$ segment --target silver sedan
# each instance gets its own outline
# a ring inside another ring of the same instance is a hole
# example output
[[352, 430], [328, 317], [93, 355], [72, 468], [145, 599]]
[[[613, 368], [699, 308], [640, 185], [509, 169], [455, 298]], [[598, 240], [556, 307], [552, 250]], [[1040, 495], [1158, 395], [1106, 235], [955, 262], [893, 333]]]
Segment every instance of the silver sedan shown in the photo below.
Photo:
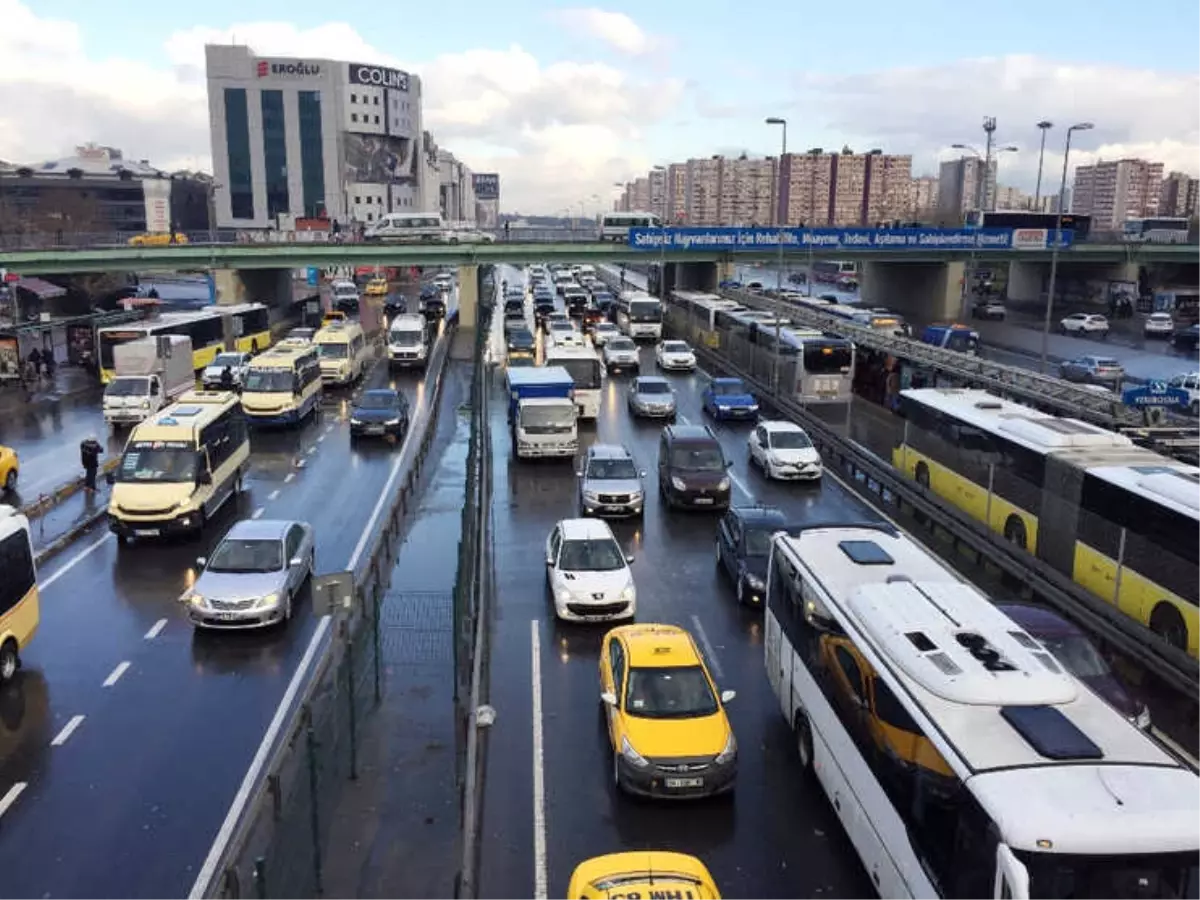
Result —
[[665, 378], [656, 376], [642, 376], [634, 379], [629, 389], [627, 402], [631, 414], [636, 417], [646, 417], [675, 419], [677, 403], [675, 394], [670, 384]]
[[313, 529], [307, 522], [259, 519], [239, 521], [230, 529], [209, 558], [198, 558], [197, 563], [200, 573], [193, 587], [180, 598], [187, 608], [189, 618], [196, 627], [223, 629], [259, 628], [288, 621], [292, 616], [294, 599], [313, 572], [315, 553]]

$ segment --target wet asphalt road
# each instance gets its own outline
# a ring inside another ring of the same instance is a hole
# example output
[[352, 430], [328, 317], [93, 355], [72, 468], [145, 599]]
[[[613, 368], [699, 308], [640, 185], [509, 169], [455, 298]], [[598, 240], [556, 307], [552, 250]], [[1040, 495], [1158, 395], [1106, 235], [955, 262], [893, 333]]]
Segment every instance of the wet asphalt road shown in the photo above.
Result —
[[[720, 688], [738, 691], [728, 711], [741, 748], [738, 781], [733, 798], [678, 804], [640, 801], [617, 795], [611, 785], [611, 758], [598, 709], [597, 652], [606, 627], [557, 624], [545, 592], [543, 546], [556, 521], [578, 515], [574, 467], [568, 462], [518, 462], [511, 458], [502, 385], [492, 396], [495, 528], [498, 596], [491, 659], [491, 700], [498, 722], [489, 730], [480, 883], [484, 897], [533, 896], [535, 879], [532, 645], [531, 626], [539, 633], [544, 764], [546, 861], [549, 896], [562, 896], [574, 865], [594, 855], [638, 848], [672, 849], [698, 855], [710, 868], [723, 894], [730, 897], [874, 896], [872, 888], [822, 791], [800, 776], [790, 733], [762, 670], [762, 614], [736, 606], [732, 588], [714, 565], [716, 514], [668, 512], [659, 501], [655, 470], [660, 424], [632, 420], [625, 406], [629, 376], [606, 378], [599, 421], [581, 429], [581, 447], [597, 441], [627, 445], [646, 474], [647, 506], [643, 520], [613, 521], [614, 533], [635, 558], [639, 622], [662, 621], [683, 625], [698, 639]], [[735, 504], [770, 503], [801, 520], [860, 521], [878, 516], [830, 477], [820, 486], [770, 484], [747, 466], [747, 425], [713, 425], [733, 468]], [[703, 374], [669, 376], [678, 394], [679, 422], [709, 423], [700, 406]], [[642, 372], [653, 373], [653, 348], [642, 349]]]
[[[94, 532], [39, 573], [42, 612], [39, 633], [24, 655], [25, 668], [11, 689], [0, 694], [0, 798], [20, 783], [27, 785], [0, 818], [0, 866], [6, 874], [3, 896], [184, 896], [187, 892], [310, 637], [315, 622], [305, 604], [285, 629], [250, 633], [194, 634], [176, 600], [195, 578], [191, 567], [235, 520], [262, 510], [261, 516], [305, 519], [316, 527], [318, 572], [344, 570], [388, 478], [397, 451], [384, 444], [349, 447], [348, 422], [351, 391], [328, 391], [320, 416], [299, 430], [253, 433], [250, 471], [238, 507], [224, 509], [200, 541], [120, 547], [107, 532]], [[424, 402], [420, 375], [393, 374], [380, 365], [364, 380], [367, 387], [391, 385], [404, 390], [413, 404]], [[64, 730], [82, 715], [82, 721], [63, 738]]]

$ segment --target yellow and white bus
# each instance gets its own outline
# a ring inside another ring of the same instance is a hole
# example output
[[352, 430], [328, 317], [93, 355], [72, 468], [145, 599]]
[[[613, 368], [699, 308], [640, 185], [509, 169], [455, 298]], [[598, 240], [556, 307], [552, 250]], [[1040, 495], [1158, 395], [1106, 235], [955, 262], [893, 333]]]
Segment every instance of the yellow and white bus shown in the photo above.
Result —
[[285, 341], [266, 353], [260, 355], [251, 362], [244, 377], [241, 395], [242, 408], [249, 424], [259, 426], [299, 424], [316, 410], [321, 400], [322, 388], [319, 355], [316, 347], [310, 344], [298, 345]]
[[0, 505], [0, 682], [8, 682], [14, 677], [21, 664], [20, 654], [32, 639], [38, 627], [40, 614], [37, 580], [28, 519], [12, 506]]
[[1002, 399], [981, 390], [926, 388], [901, 391], [900, 409], [906, 420], [904, 434], [893, 451], [893, 464], [898, 470], [1115, 606], [1171, 644], [1196, 656], [1198, 637], [1198, 546], [1200, 542], [1200, 469], [1136, 446], [1128, 437], [1076, 420], [1057, 417]]
[[367, 346], [365, 335], [360, 325], [355, 320], [330, 321], [313, 336], [313, 343], [319, 352], [321, 376], [326, 383], [345, 385], [355, 382], [362, 376], [366, 368]]
[[230, 392], [192, 391], [177, 402], [133, 428], [116, 471], [108, 476], [113, 486], [108, 511], [109, 529], [124, 541], [181, 532], [199, 532], [224, 503], [240, 491], [251, 453], [248, 432], [238, 396]]
[[106, 385], [114, 376], [114, 358], [113, 349], [116, 345], [150, 336], [167, 335], [188, 336], [192, 341], [194, 369], [199, 372], [210, 365], [217, 354], [226, 350], [256, 353], [272, 345], [268, 308], [259, 302], [226, 306], [213, 306], [199, 310], [161, 313], [153, 318], [134, 323], [104, 327], [97, 330], [101, 379]]

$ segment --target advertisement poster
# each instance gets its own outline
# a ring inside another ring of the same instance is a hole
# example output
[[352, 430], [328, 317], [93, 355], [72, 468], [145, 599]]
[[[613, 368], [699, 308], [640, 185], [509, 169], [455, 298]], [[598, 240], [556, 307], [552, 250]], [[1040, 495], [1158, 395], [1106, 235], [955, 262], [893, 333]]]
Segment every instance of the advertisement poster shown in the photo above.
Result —
[[0, 337], [0, 378], [21, 378], [21, 358], [20, 353], [17, 349], [17, 339], [13, 337]]
[[165, 178], [160, 179], [148, 178], [142, 180], [145, 206], [146, 231], [155, 234], [166, 234], [170, 232], [171, 225], [170, 204], [171, 181]]
[[471, 178], [476, 201], [498, 200], [499, 194], [499, 175], [495, 173], [475, 173]]
[[408, 138], [379, 135], [364, 135], [346, 133], [345, 141], [344, 179], [348, 182], [376, 184], [416, 185], [418, 156], [414, 151], [414, 142]]
[[[891, 229], [835, 229], [714, 227], [710, 228], [630, 228], [628, 242], [631, 249], [648, 251], [679, 250], [739, 252], [777, 248], [782, 244], [785, 249], [908, 252], [956, 250], [1014, 250], [1014, 229], [947, 229], [925, 228]], [[1064, 230], [1060, 235], [1060, 246], [1070, 246], [1075, 233]]]
[[95, 357], [95, 329], [90, 325], [68, 325], [67, 330], [67, 354], [68, 362], [72, 364], [79, 364], [83, 362], [90, 362]]

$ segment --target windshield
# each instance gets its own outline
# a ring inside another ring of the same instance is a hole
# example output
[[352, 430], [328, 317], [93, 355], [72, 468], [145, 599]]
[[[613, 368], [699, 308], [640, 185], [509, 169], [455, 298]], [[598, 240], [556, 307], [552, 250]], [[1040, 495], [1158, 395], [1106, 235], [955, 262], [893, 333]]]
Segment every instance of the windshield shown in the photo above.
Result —
[[626, 564], [624, 556], [616, 542], [608, 537], [603, 539], [569, 540], [563, 542], [557, 567], [563, 571], [577, 572], [584, 571], [611, 571], [625, 568]]
[[672, 451], [671, 460], [672, 468], [684, 471], [707, 472], [716, 472], [725, 470], [725, 461], [720, 448], [708, 446], [696, 446], [692, 447], [677, 447]]
[[561, 406], [526, 406], [520, 409], [520, 422], [523, 429], [531, 434], [567, 433], [573, 430], [575, 421], [574, 407]]
[[658, 301], [642, 300], [644, 301], [631, 301], [629, 305], [629, 320], [637, 322], [656, 322], [661, 321], [661, 306]]
[[234, 368], [242, 365], [242, 358], [240, 354], [220, 354], [214, 358], [212, 366], [220, 368], [229, 367]]
[[596, 326], [595, 331], [598, 333], [613, 333], [618, 331], [617, 327], [611, 323], [601, 323]]
[[671, 394], [671, 389], [668, 383], [649, 381], [639, 383], [636, 387], [636, 391], [640, 394]]
[[293, 390], [295, 383], [294, 373], [290, 370], [276, 369], [251, 369], [246, 375], [243, 390], [250, 393], [260, 392], [267, 393], [289, 392]]
[[1093, 677], [1110, 675], [1110, 667], [1090, 641], [1082, 635], [1069, 635], [1035, 635], [1072, 674], [1078, 677]]
[[828, 374], [848, 371], [852, 364], [852, 351], [850, 347], [842, 343], [830, 344], [812, 344], [806, 341], [804, 345], [803, 356], [803, 365], [806, 372], [813, 374]]
[[577, 389], [598, 389], [601, 385], [601, 365], [598, 359], [567, 359], [557, 358], [552, 353], [546, 356], [545, 365], [550, 366], [559, 366], [565, 369], [571, 376]]
[[320, 357], [328, 359], [346, 359], [348, 356], [348, 344], [338, 343], [322, 343], [317, 345]]
[[390, 343], [397, 346], [413, 346], [421, 344], [422, 332], [414, 330], [395, 330], [390, 332], [389, 338]]
[[118, 481], [131, 483], [194, 482], [197, 474], [197, 452], [188, 442], [130, 442], [125, 451], [116, 477]]
[[369, 392], [364, 394], [359, 405], [359, 409], [370, 410], [385, 410], [390, 409], [396, 406], [395, 396], [388, 394], [377, 394], [373, 392]]
[[635, 466], [631, 459], [609, 458], [592, 460], [587, 471], [587, 478], [601, 480], [624, 480], [635, 479], [639, 476]]
[[743, 538], [743, 552], [745, 556], [765, 558], [769, 556], [773, 531], [766, 529], [752, 529], [746, 531]]
[[625, 710], [631, 715], [647, 718], [689, 718], [714, 715], [719, 709], [710, 684], [700, 666], [670, 667], [630, 668]]
[[631, 351], [636, 350], [636, 346], [632, 340], [627, 338], [620, 338], [608, 342], [607, 346], [613, 350], [620, 351]]
[[143, 396], [149, 393], [149, 378], [143, 377], [130, 376], [115, 379], [105, 388], [105, 396]]
[[665, 353], [686, 353], [690, 352], [690, 346], [684, 342], [678, 341], [668, 341], [663, 343], [662, 348]]
[[806, 433], [796, 431], [777, 431], [769, 434], [769, 441], [771, 449], [790, 450], [811, 448], [813, 446]]
[[1022, 851], [1014, 849], [1013, 853], [1027, 867], [1030, 879], [1029, 896], [1034, 900], [1045, 898], [1173, 898], [1196, 897], [1200, 878], [1196, 852], [1186, 852], [1139, 855], [1131, 854], [1094, 856]]
[[219, 546], [206, 566], [206, 572], [245, 573], [255, 573], [279, 571], [283, 566], [281, 541], [275, 540], [253, 540], [227, 539]]
[[712, 386], [712, 391], [715, 396], [743, 396], [748, 393], [744, 385], [738, 380], [733, 382], [715, 382]]

